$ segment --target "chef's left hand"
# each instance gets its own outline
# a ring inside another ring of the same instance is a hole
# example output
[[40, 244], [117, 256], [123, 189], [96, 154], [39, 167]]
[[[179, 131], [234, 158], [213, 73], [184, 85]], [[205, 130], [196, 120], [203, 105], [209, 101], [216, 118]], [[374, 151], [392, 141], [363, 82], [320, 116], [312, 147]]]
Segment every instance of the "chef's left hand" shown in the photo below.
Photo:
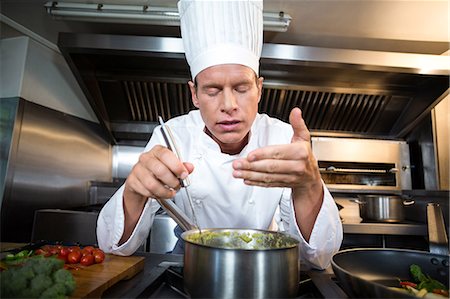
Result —
[[257, 149], [249, 153], [247, 157], [233, 161], [233, 175], [234, 177], [243, 179], [245, 184], [257, 186], [270, 187], [291, 187], [294, 193], [313, 189], [317, 189], [318, 184], [322, 188], [317, 162], [312, 153], [310, 142], [310, 133], [302, 117], [301, 109], [295, 108], [290, 112], [289, 121], [294, 131], [294, 133], [290, 144], [276, 145], [269, 146]]

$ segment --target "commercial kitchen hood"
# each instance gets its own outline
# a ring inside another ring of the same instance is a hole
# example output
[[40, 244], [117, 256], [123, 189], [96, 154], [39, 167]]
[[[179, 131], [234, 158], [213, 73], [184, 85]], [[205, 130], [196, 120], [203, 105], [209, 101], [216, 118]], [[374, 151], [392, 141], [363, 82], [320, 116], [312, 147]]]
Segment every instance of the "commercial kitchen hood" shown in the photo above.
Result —
[[[258, 111], [286, 120], [292, 107], [298, 106], [302, 109], [307, 125], [315, 135], [359, 136], [378, 138], [403, 138], [449, 91], [449, 56], [321, 48], [267, 43], [263, 47], [260, 73], [265, 78], [263, 94]], [[157, 122], [158, 115], [168, 119], [193, 109], [187, 84], [190, 76], [181, 39], [169, 37], [60, 33], [58, 45], [101, 123], [115, 144], [142, 144], [146, 142]]]

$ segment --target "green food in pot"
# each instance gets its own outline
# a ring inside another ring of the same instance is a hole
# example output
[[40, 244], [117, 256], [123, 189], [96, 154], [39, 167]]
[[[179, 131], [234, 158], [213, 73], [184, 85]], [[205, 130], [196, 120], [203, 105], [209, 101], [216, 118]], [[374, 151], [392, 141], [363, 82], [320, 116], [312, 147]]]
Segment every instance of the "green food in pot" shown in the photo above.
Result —
[[186, 241], [196, 244], [219, 248], [228, 249], [266, 250], [273, 249], [291, 248], [297, 245], [298, 241], [287, 235], [276, 232], [250, 231], [241, 230], [237, 231], [229, 230], [202, 230], [202, 233], [197, 232], [189, 233], [184, 237]]

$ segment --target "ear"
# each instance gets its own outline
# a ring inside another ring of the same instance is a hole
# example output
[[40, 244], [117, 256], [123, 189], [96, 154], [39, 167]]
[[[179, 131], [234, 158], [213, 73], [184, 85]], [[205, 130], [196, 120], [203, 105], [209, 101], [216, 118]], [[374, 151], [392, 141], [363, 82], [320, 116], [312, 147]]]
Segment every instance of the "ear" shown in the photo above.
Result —
[[197, 97], [195, 84], [191, 81], [188, 82], [188, 83], [190, 90], [191, 94], [191, 98], [193, 105], [197, 108], [199, 108], [199, 104], [198, 97]]
[[258, 93], [258, 104], [261, 99], [262, 95], [263, 85], [264, 78], [263, 77], [259, 77], [257, 81]]

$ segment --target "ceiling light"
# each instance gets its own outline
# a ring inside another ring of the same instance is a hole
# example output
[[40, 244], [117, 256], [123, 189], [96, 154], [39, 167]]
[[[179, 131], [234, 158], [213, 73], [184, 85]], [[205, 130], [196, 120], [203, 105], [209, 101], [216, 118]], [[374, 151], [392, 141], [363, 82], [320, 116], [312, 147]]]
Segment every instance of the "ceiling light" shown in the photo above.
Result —
[[[180, 26], [179, 14], [177, 8], [156, 6], [140, 5], [93, 4], [81, 3], [57, 2], [47, 2], [45, 5], [47, 12], [56, 19], [74, 20], [78, 21], [99, 22], [115, 23], [138, 24], [155, 25], [176, 26]], [[265, 31], [269, 31], [286, 32], [289, 26], [291, 19], [290, 15], [283, 12], [263, 12], [263, 22]]]

